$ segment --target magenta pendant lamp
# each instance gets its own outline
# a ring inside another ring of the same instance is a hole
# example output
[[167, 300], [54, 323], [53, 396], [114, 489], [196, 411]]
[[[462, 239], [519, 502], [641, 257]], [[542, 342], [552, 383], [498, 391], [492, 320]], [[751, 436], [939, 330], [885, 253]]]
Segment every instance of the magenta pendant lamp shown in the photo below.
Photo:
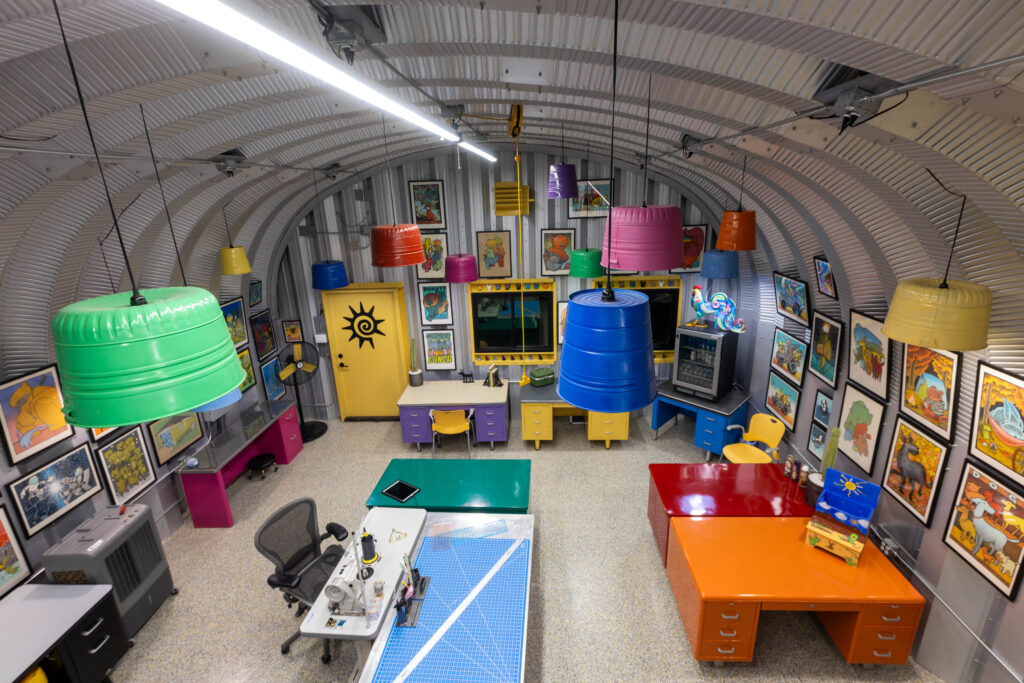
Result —
[[460, 254], [448, 255], [445, 260], [445, 280], [449, 283], [466, 283], [471, 282], [477, 279], [477, 266], [476, 257], [471, 254]]
[[632, 206], [628, 207], [613, 207], [606, 222], [606, 230], [611, 232], [610, 247], [602, 257], [601, 264], [622, 270], [653, 271], [681, 268], [684, 262], [684, 240], [681, 209], [676, 206]]
[[549, 168], [549, 181], [547, 193], [547, 198], [552, 199], [563, 199], [576, 198], [578, 195], [578, 189], [575, 165], [569, 164], [552, 164]]

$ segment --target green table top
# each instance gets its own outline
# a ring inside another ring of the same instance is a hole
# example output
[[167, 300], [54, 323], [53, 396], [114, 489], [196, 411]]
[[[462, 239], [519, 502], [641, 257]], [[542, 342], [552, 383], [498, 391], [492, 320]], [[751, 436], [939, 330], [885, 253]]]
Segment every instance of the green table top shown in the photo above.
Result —
[[[443, 459], [393, 459], [384, 472], [366, 503], [367, 507], [400, 507], [421, 508], [431, 511], [497, 513], [527, 513], [529, 502], [531, 460], [526, 459], [504, 460]], [[399, 479], [421, 489], [409, 501], [402, 503], [383, 494], [382, 490]]]

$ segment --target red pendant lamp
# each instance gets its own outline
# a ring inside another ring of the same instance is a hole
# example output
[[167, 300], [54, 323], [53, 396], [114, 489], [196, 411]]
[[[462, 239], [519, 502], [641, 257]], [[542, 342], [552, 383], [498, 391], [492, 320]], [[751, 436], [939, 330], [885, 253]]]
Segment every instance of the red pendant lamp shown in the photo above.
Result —
[[724, 211], [715, 248], [725, 251], [747, 251], [756, 249], [756, 219], [755, 212], [751, 210], [745, 212], [742, 208], [742, 202], [745, 177], [746, 157], [744, 157], [740, 193], [739, 205], [737, 211]]
[[[418, 224], [394, 224], [374, 226], [371, 235], [371, 264], [377, 267], [395, 267], [414, 266], [427, 261]], [[387, 165], [387, 174], [393, 221], [396, 220], [395, 196], [393, 189], [385, 119], [382, 113], [382, 123], [384, 127], [384, 142]]]

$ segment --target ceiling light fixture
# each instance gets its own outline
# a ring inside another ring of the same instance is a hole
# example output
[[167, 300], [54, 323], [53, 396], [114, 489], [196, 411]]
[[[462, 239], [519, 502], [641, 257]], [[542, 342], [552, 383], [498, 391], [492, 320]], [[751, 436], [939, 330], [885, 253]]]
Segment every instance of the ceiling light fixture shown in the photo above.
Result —
[[744, 155], [743, 162], [738, 207], [737, 211], [724, 211], [716, 244], [717, 250], [730, 251], [741, 251], [754, 250], [756, 246], [756, 215], [753, 210], [743, 211], [742, 206], [747, 158]]

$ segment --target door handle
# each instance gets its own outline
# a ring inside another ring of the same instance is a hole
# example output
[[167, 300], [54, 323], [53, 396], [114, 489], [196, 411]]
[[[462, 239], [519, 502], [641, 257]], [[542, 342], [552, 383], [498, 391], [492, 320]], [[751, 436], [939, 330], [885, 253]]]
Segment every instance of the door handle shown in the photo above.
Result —
[[344, 362], [340, 362], [338, 365], [339, 368], [345, 368], [349, 367]]

